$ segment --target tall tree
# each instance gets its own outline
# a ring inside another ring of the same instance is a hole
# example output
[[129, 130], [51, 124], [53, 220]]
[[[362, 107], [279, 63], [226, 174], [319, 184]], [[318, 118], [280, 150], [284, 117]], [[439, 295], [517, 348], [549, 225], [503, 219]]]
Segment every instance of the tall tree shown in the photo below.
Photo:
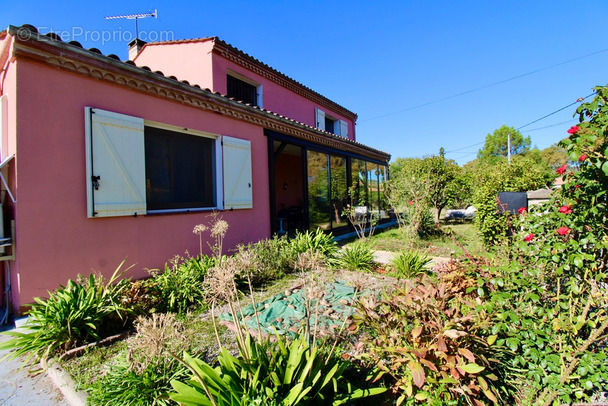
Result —
[[510, 142], [511, 146], [510, 150], [512, 155], [522, 154], [530, 150], [531, 140], [529, 136], [524, 138], [520, 132], [511, 127], [504, 125], [487, 136], [486, 137], [484, 148], [479, 150], [478, 155], [478, 159], [490, 159], [498, 157], [507, 157], [509, 150], [508, 146], [510, 137]]

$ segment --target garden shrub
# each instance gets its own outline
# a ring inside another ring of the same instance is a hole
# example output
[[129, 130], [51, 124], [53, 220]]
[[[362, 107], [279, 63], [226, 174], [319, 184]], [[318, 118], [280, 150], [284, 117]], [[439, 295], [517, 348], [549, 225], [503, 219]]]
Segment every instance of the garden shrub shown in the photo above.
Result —
[[367, 244], [359, 243], [347, 246], [337, 253], [334, 261], [332, 261], [332, 266], [350, 271], [370, 271], [375, 264], [373, 251], [371, 249]]
[[165, 394], [171, 390], [170, 381], [177, 379], [185, 379], [188, 375], [187, 369], [173, 357], [170, 353], [179, 353], [191, 347], [184, 333], [183, 324], [177, 321], [173, 314], [162, 314], [156, 313], [147, 318], [141, 317], [136, 321], [137, 334], [129, 340], [129, 351], [118, 358], [100, 378], [96, 380], [87, 388], [88, 396], [87, 403], [91, 405], [114, 405], [118, 406], [127, 405], [166, 405], [173, 404]]
[[291, 247], [295, 251], [296, 255], [311, 251], [319, 252], [321, 254], [326, 258], [331, 258], [337, 251], [337, 244], [334, 240], [332, 234], [323, 232], [319, 227], [314, 231], [301, 232], [297, 231], [295, 237], [290, 242]]
[[214, 257], [209, 257], [204, 255], [196, 258], [184, 258], [177, 256], [172, 259], [165, 267], [164, 271], [154, 270], [150, 271], [152, 278], [148, 279], [143, 282], [144, 286], [150, 296], [158, 298], [154, 301], [157, 305], [155, 311], [162, 312], [167, 312], [184, 313], [202, 306], [206, 306], [204, 288], [204, 280], [208, 270], [216, 264], [218, 259]]
[[384, 388], [361, 389], [344, 379], [344, 374], [349, 364], [338, 357], [326, 354], [318, 347], [309, 345], [301, 335], [289, 343], [284, 336], [276, 336], [276, 341], [272, 342], [268, 339], [257, 341], [248, 335], [238, 357], [232, 355], [223, 347], [218, 358], [219, 367], [213, 368], [203, 361], [184, 354], [183, 361], [192, 374], [189, 380], [184, 383], [176, 380], [171, 382], [176, 392], [168, 394], [171, 399], [179, 403], [189, 404], [226, 406], [231, 405], [275, 405], [279, 406], [312, 405], [340, 405], [357, 399], [366, 398], [384, 392]]
[[475, 222], [479, 230], [482, 239], [486, 247], [492, 247], [504, 241], [511, 227], [512, 216], [505, 212], [499, 210], [498, 192], [523, 192], [537, 189], [544, 186], [547, 182], [544, 172], [535, 167], [531, 167], [525, 159], [513, 159], [509, 165], [504, 159], [494, 162], [477, 170], [479, 176], [477, 180], [478, 185], [473, 196], [473, 203], [477, 210], [475, 218]]
[[290, 242], [286, 236], [275, 236], [271, 239], [267, 239], [245, 245], [238, 246], [238, 253], [243, 256], [246, 252], [251, 258], [251, 264], [246, 270], [242, 270], [240, 274], [240, 278], [246, 281], [248, 276], [244, 272], [248, 272], [251, 282], [254, 287], [258, 287], [280, 278], [287, 274], [293, 273], [297, 259], [297, 253], [292, 247]]
[[122, 262], [108, 281], [101, 276], [91, 274], [88, 279], [69, 280], [65, 287], [61, 285], [55, 292], [50, 292], [47, 299], [37, 297], [31, 307], [26, 313], [29, 317], [26, 324], [27, 332], [11, 331], [4, 333], [15, 338], [0, 344], [0, 350], [15, 349], [9, 356], [10, 359], [25, 355], [24, 364], [31, 360], [35, 362], [44, 361], [51, 356], [85, 343], [91, 342], [120, 331], [126, 322], [129, 309], [125, 308], [121, 302], [122, 293], [126, 290], [130, 280], [127, 279], [117, 282], [124, 272], [120, 270], [124, 262]]
[[[517, 259], [507, 266], [494, 270], [495, 275], [486, 279], [487, 286], [494, 291], [486, 305], [488, 312], [498, 311], [493, 331], [498, 337], [496, 345], [508, 348], [517, 353], [510, 361], [510, 366], [519, 372], [512, 377], [520, 379], [523, 396], [532, 403], [546, 405], [587, 401], [595, 394], [606, 390], [608, 371], [606, 341], [608, 330], [608, 298], [606, 272], [608, 257], [607, 201], [608, 189], [608, 88], [596, 88], [597, 95], [591, 103], [584, 103], [577, 110], [581, 123], [569, 129], [570, 137], [562, 142], [572, 160], [578, 161], [580, 170], [565, 176], [566, 183], [547, 204], [530, 209], [516, 225], [515, 244]], [[562, 175], [567, 170], [565, 165], [557, 170]]]
[[362, 339], [366, 349], [362, 358], [376, 367], [375, 380], [384, 378], [396, 398], [396, 404], [414, 404], [459, 405], [464, 403], [478, 405], [490, 403], [499, 404], [512, 404], [514, 388], [505, 379], [504, 366], [508, 351], [494, 345], [495, 337], [488, 335], [489, 317], [483, 309], [478, 310], [481, 300], [474, 291], [467, 293], [466, 284], [457, 284], [452, 277], [449, 286], [440, 279], [436, 282], [424, 275], [419, 279], [408, 280], [403, 288], [387, 295], [382, 299], [377, 299], [372, 296], [361, 299], [355, 323], [365, 332]]
[[406, 251], [398, 254], [391, 260], [391, 273], [399, 278], [406, 278], [408, 279], [413, 278], [425, 272], [429, 272], [429, 266], [431, 259], [425, 255], [414, 251]]

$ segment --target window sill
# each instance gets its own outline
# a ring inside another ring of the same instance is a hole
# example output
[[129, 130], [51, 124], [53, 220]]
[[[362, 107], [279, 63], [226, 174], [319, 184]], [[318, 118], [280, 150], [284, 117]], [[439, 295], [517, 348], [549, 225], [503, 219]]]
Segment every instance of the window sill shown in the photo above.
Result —
[[216, 211], [221, 211], [223, 210], [216, 207], [210, 207], [208, 208], [201, 208], [179, 209], [169, 209], [151, 210], [147, 211], [146, 216], [152, 216], [172, 214], [179, 214], [196, 213]]

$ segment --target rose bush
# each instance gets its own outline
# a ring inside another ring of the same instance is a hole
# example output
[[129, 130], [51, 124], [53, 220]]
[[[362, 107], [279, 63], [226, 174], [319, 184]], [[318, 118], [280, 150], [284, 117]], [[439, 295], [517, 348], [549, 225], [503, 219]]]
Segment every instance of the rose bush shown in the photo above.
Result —
[[[608, 89], [600, 86], [593, 102], [582, 104], [577, 110], [581, 123], [567, 131], [571, 135], [562, 142], [572, 161], [579, 161], [579, 168], [564, 176], [565, 183], [547, 203], [530, 208], [530, 213], [520, 217], [513, 226], [520, 234], [515, 240], [514, 261], [504, 267], [490, 270], [484, 285], [490, 296], [486, 309], [489, 313], [499, 312], [491, 331], [498, 336], [497, 345], [503, 345], [516, 353], [511, 362], [513, 378], [521, 381], [522, 403], [549, 405], [583, 401], [606, 389], [606, 377], [608, 373], [606, 338], [608, 331], [608, 294], [607, 290], [608, 236], [607, 216], [608, 208]], [[568, 167], [562, 166], [556, 172], [563, 175]]]

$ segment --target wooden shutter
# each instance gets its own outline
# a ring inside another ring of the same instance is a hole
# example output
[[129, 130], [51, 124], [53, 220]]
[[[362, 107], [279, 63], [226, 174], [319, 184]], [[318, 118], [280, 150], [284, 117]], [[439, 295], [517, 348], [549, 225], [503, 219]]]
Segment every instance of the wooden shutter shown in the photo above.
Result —
[[243, 209], [252, 208], [252, 174], [251, 151], [251, 145], [250, 141], [226, 136], [223, 136], [223, 178], [224, 200], [224, 209], [228, 210], [233, 209]]
[[325, 131], [325, 112], [317, 108], [315, 108], [316, 128], [321, 129], [319, 130]]
[[339, 121], [339, 125], [340, 131], [338, 135], [342, 136], [343, 137], [348, 138], [348, 124], [346, 121], [340, 120]]
[[144, 137], [144, 124], [143, 119], [91, 108], [86, 108], [87, 132], [87, 183], [88, 217], [98, 217], [129, 216], [146, 213], [145, 162]]

